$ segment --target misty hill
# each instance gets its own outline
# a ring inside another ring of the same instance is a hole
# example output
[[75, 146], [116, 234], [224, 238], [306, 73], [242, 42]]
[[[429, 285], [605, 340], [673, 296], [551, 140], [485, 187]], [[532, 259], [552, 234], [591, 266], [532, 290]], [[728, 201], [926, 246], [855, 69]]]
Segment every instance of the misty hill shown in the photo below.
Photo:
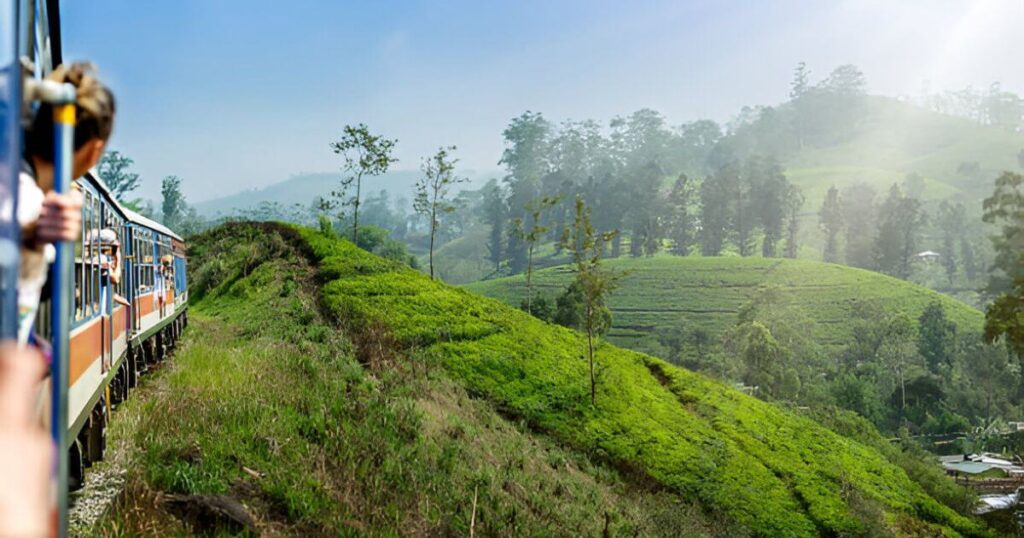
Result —
[[[208, 218], [231, 215], [237, 210], [254, 208], [264, 201], [280, 203], [285, 209], [296, 203], [308, 207], [315, 197], [328, 197], [332, 190], [337, 189], [338, 183], [342, 176], [340, 172], [300, 174], [263, 188], [243, 191], [233, 195], [200, 202], [194, 205], [199, 214]], [[407, 201], [412, 199], [414, 186], [421, 176], [418, 170], [399, 170], [390, 172], [380, 177], [364, 179], [363, 190], [364, 195], [376, 193], [381, 190], [388, 190], [393, 200], [404, 197]], [[492, 173], [468, 170], [459, 172], [471, 181], [461, 186], [467, 189], [479, 188], [490, 177], [500, 177], [500, 172], [496, 171]]]
[[[935, 499], [956, 503], [960, 491], [935, 468], [893, 449], [868, 426], [848, 417], [825, 426], [654, 358], [606, 344], [599, 345], [598, 405], [590, 405], [581, 334], [540, 321], [503, 304], [449, 286], [316, 231], [275, 226], [232, 225], [212, 231], [194, 240], [195, 327], [164, 382], [177, 389], [149, 408], [174, 410], [146, 415], [136, 437], [147, 455], [130, 480], [136, 505], [120, 528], [172, 530], [158, 500], [167, 494], [225, 493], [239, 498], [268, 530], [287, 533], [412, 532], [416, 534], [467, 534], [474, 524], [478, 534], [784, 536], [847, 535], [986, 535], [984, 526]], [[856, 440], [835, 432], [856, 429]]]
[[887, 97], [871, 96], [864, 99], [864, 107], [850, 138], [831, 144], [808, 144], [783, 158], [787, 176], [804, 190], [807, 200], [807, 209], [816, 211], [828, 188], [834, 184], [841, 187], [859, 182], [871, 184], [881, 193], [893, 183], [900, 183], [910, 173], [920, 174], [925, 180], [924, 199], [940, 199], [958, 195], [975, 202], [990, 194], [992, 181], [1002, 170], [1019, 168], [1018, 155], [1024, 148], [1024, 134], [1000, 127], [985, 125], [963, 118], [942, 114]]
[[[736, 323], [739, 310], [765, 287], [777, 288], [785, 303], [792, 306], [807, 323], [802, 329], [821, 345], [835, 350], [850, 343], [853, 320], [861, 308], [872, 303], [885, 311], [904, 311], [916, 318], [930, 302], [940, 301], [945, 305], [950, 318], [967, 330], [979, 330], [983, 321], [982, 313], [958, 301], [918, 285], [869, 271], [807, 260], [725, 257], [682, 257], [661, 256], [653, 258], [628, 258], [612, 259], [605, 262], [610, 269], [629, 272], [609, 299], [614, 324], [608, 338], [617, 344], [636, 349], [645, 349], [660, 333], [697, 327], [707, 330], [714, 340]], [[525, 297], [525, 276], [517, 275], [464, 285], [466, 289], [518, 306]], [[551, 298], [561, 293], [573, 279], [572, 267], [563, 265], [539, 270], [533, 276], [535, 294]]]

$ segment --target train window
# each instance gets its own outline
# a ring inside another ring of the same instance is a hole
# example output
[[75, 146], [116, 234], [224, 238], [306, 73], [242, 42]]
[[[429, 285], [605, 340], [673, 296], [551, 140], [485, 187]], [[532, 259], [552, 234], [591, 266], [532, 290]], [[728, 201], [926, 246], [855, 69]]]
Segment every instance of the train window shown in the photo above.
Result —
[[[83, 225], [78, 241], [74, 245], [74, 316], [74, 320], [80, 320], [84, 317], [83, 304], [83, 289], [85, 265], [84, 264], [84, 254], [85, 235], [87, 231]], [[82, 216], [83, 223], [86, 219], [87, 209], [83, 203]]]
[[101, 295], [101, 267], [100, 263], [101, 243], [100, 238], [101, 212], [102, 208], [98, 198], [94, 196], [92, 200], [93, 204], [93, 216], [91, 224], [91, 231], [93, 242], [93, 246], [91, 254], [91, 262], [93, 266], [94, 277], [93, 312], [96, 313], [102, 312], [102, 306], [100, 305]]
[[93, 209], [92, 202], [92, 195], [88, 190], [83, 193], [84, 198], [83, 209], [84, 213], [83, 218], [83, 228], [86, 243], [83, 248], [83, 277], [81, 293], [81, 299], [84, 306], [83, 311], [83, 317], [88, 319], [92, 314], [92, 290], [93, 272], [91, 262], [88, 242], [90, 238], [90, 231], [89, 223], [91, 222]]

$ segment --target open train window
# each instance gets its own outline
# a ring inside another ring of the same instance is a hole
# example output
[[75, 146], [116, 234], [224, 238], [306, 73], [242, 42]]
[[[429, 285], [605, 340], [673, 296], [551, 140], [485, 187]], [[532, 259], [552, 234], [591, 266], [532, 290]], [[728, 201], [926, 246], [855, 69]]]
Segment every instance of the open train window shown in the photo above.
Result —
[[92, 309], [94, 313], [99, 313], [103, 310], [100, 304], [101, 296], [101, 277], [100, 254], [99, 235], [101, 223], [101, 217], [102, 207], [98, 198], [95, 195], [92, 199], [93, 209], [92, 218], [90, 224], [90, 237], [93, 239], [90, 254], [90, 264], [92, 265], [93, 275]]
[[[89, 259], [90, 255], [88, 247], [84, 245], [81, 259], [82, 261], [83, 274], [80, 292], [79, 293], [83, 305], [82, 314], [82, 318], [87, 318], [92, 316], [93, 310], [92, 305], [93, 283], [93, 269]], [[87, 190], [83, 194], [84, 199], [83, 208], [83, 230], [85, 239], [88, 239], [90, 232], [90, 228], [89, 224], [92, 220], [92, 216], [94, 209], [92, 202], [93, 197], [91, 192]]]

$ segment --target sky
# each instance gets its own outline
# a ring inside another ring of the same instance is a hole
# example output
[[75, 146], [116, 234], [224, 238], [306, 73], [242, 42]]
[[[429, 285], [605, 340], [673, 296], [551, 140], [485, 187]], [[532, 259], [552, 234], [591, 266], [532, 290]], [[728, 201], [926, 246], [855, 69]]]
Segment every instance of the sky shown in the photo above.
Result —
[[380, 1], [296, 0], [176, 0], [168, 3], [131, 0], [61, 0], [65, 59], [93, 61], [118, 98], [118, 116], [111, 147], [131, 156], [143, 180], [140, 195], [156, 200], [163, 176], [179, 175], [188, 201], [198, 202], [276, 183], [297, 174], [338, 170], [341, 161], [328, 147], [346, 124], [366, 123], [373, 131], [397, 140], [398, 169], [414, 169], [440, 146], [455, 145], [463, 169], [500, 174], [501, 132], [509, 120], [527, 110], [542, 112], [549, 120], [607, 119], [643, 108], [659, 110], [672, 125], [703, 118], [726, 122], [743, 106], [785, 101], [794, 65], [806, 61], [815, 81], [840, 64], [853, 63], [865, 72], [871, 94], [916, 95], [923, 89], [981, 88], [999, 80], [1005, 89], [1024, 94], [1020, 30], [1024, 25], [1024, 0], [780, 0], [768, 2], [721, 0], [556, 0]]

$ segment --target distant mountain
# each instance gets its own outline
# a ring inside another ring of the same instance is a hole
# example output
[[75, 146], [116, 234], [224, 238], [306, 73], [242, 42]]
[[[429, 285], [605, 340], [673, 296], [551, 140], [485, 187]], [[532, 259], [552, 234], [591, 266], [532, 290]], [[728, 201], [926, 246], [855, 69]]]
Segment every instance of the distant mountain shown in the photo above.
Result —
[[[239, 209], [253, 208], [263, 201], [274, 201], [288, 207], [297, 202], [307, 206], [316, 196], [327, 196], [337, 185], [341, 177], [341, 172], [298, 174], [288, 179], [260, 189], [251, 189], [227, 196], [196, 203], [195, 207], [202, 216], [212, 218], [230, 215]], [[413, 170], [392, 171], [382, 176], [364, 179], [363, 194], [375, 193], [383, 189], [389, 191], [393, 198], [404, 197], [411, 200], [416, 181], [421, 177], [421, 172]], [[466, 170], [458, 172], [471, 180], [459, 186], [465, 189], [478, 189], [490, 178], [500, 178], [505, 174], [499, 170], [485, 171]]]

